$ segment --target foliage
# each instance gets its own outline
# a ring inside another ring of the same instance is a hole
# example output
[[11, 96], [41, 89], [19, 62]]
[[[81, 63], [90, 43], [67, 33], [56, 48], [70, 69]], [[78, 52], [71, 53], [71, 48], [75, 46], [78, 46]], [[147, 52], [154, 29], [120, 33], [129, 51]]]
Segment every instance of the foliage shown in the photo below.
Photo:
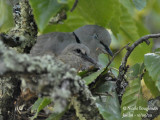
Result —
[[116, 120], [121, 118], [120, 106], [119, 104], [118, 97], [116, 93], [115, 88], [116, 87], [115, 82], [108, 82], [102, 85], [97, 88], [96, 89], [97, 92], [99, 93], [103, 93], [107, 92], [109, 94], [107, 95], [102, 95], [101, 97], [97, 97], [96, 100], [96, 104], [98, 108], [100, 113], [103, 117], [106, 120]]
[[[153, 25], [155, 29], [159, 29], [160, 24], [156, 23], [159, 21], [159, 13], [160, 2], [155, 0], [93, 0], [79, 0], [78, 4], [73, 12], [70, 12], [70, 10], [73, 5], [75, 1], [73, 0], [29, 0], [33, 13], [35, 21], [41, 34], [51, 32], [57, 31], [64, 32], [70, 32], [81, 26], [88, 24], [96, 24], [102, 26], [107, 29], [109, 29], [113, 39], [112, 41], [111, 48], [115, 51], [126, 44], [130, 42], [132, 44], [142, 36], [147, 34], [150, 32], [147, 28], [143, 23], [143, 18], [150, 13], [153, 14], [148, 17], [154, 17], [153, 21]], [[131, 66], [129, 70], [125, 76], [129, 84], [122, 98], [122, 103], [120, 108], [117, 95], [115, 91], [116, 85], [106, 81], [98, 86], [94, 92], [101, 94], [108, 93], [109, 95], [103, 96], [103, 100], [96, 96], [96, 104], [99, 111], [103, 118], [107, 120], [121, 119], [121, 117], [127, 118], [127, 120], [141, 119], [142, 115], [146, 114], [147, 101], [144, 97], [142, 91], [142, 87], [141, 83], [142, 77], [145, 81], [145, 85], [149, 89], [154, 97], [159, 96], [160, 94], [160, 53], [150, 53], [152, 46], [152, 41], [150, 46], [148, 46], [144, 43], [138, 46], [132, 53], [130, 57], [128, 62]], [[0, 32], [6, 32], [12, 28], [14, 24], [11, 5], [8, 0], [0, 0], [0, 11], [2, 11], [0, 14]], [[99, 55], [99, 62], [102, 66], [102, 69], [84, 78], [83, 78], [86, 82], [87, 85], [94, 83], [97, 78], [103, 73], [106, 66], [109, 61], [108, 57], [104, 54]], [[40, 111], [52, 101], [47, 98], [39, 98], [35, 103], [32, 108], [32, 112], [36, 112], [32, 119], [35, 119]], [[62, 21], [59, 23], [50, 25], [49, 23], [50, 19], [58, 15], [64, 9], [67, 15], [67, 19]], [[107, 71], [110, 71], [111, 66], [115, 69], [119, 67], [122, 58], [126, 52], [122, 51], [116, 58], [108, 68]], [[63, 113], [54, 113], [47, 119], [59, 119]], [[128, 114], [129, 115], [133, 115], [133, 117], [129, 118]], [[144, 109], [146, 110], [141, 110], [140, 107]]]
[[140, 64], [136, 64], [132, 67], [131, 67], [127, 75], [127, 79], [129, 83], [128, 87], [126, 89], [124, 94], [122, 98], [121, 110], [122, 116], [128, 120], [133, 120], [138, 119], [136, 120], [141, 120], [141, 117], [145, 116], [146, 113], [148, 109], [147, 106], [147, 102], [144, 98], [142, 92], [141, 80], [141, 76], [144, 66]]
[[31, 113], [32, 111], [32, 113], [35, 112], [35, 114], [32, 118], [32, 120], [35, 120], [33, 119], [37, 118], [38, 113], [45, 107], [49, 104], [51, 103], [51, 99], [47, 98], [38, 98], [38, 100], [36, 101], [32, 107]]
[[159, 68], [160, 62], [160, 54], [156, 53], [158, 54], [154, 53], [147, 53], [149, 54], [145, 54], [144, 61], [144, 63], [148, 72], [150, 77], [151, 77], [153, 82], [155, 82], [155, 84], [156, 86], [155, 88], [153, 85], [152, 87], [156, 89], [157, 86], [158, 90], [160, 91], [160, 66]]

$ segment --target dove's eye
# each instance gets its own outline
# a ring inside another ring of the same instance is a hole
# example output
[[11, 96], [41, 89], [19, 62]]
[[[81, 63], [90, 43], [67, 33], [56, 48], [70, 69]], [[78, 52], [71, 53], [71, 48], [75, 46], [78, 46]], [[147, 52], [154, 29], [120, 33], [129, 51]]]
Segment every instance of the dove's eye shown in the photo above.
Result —
[[98, 39], [98, 35], [96, 34], [93, 35], [94, 39]]
[[77, 54], [78, 53], [81, 53], [81, 50], [80, 49], [76, 49]]

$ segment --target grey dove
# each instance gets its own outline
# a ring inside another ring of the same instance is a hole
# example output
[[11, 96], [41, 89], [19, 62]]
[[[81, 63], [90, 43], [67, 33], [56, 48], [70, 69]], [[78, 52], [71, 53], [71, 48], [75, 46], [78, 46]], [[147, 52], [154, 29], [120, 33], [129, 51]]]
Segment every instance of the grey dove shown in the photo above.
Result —
[[[98, 58], [98, 56], [101, 51], [105, 51], [109, 53], [111, 56], [113, 55], [110, 49], [109, 48], [111, 42], [111, 38], [109, 33], [105, 28], [95, 25], [86, 25], [77, 29], [73, 32], [54, 32], [42, 35], [41, 35], [37, 38], [37, 42], [33, 48], [32, 48], [30, 53], [33, 55], [41, 55], [46, 53], [47, 52], [52, 52], [56, 55], [59, 55], [63, 50], [66, 46], [72, 43], [81, 43], [85, 45], [90, 49], [91, 53], [90, 52], [92, 59], [93, 57], [96, 61]], [[99, 48], [99, 50], [96, 49]]]
[[69, 44], [61, 53], [58, 57], [58, 59], [59, 59], [65, 63], [70, 65], [72, 67], [77, 69], [78, 70], [84, 70], [90, 68], [92, 66], [98, 67], [98, 65], [96, 61], [90, 57], [90, 51], [88, 47], [83, 44], [73, 43], [71, 44]]

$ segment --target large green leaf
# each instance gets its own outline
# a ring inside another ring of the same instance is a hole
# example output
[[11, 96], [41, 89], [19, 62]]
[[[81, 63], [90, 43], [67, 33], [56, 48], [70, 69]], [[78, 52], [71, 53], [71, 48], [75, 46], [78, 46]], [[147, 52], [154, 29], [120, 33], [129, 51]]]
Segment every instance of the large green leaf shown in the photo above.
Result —
[[115, 91], [116, 85], [116, 83], [112, 81], [108, 81], [106, 82], [100, 86], [97, 87], [95, 92], [100, 93], [109, 93], [110, 95], [105, 94], [107, 95], [106, 96], [104, 95], [99, 96], [101, 97], [96, 97], [96, 104], [100, 113], [103, 117], [106, 120], [120, 120], [121, 116], [120, 109], [119, 100], [118, 102], [118, 97]]
[[[151, 51], [152, 49], [152, 43], [153, 43], [151, 39], [150, 43], [151, 41], [150, 45], [147, 45], [145, 42], [139, 45], [134, 49], [129, 58], [129, 62], [130, 60], [132, 64], [139, 63], [139, 62], [143, 62], [144, 58], [143, 56], [145, 56], [143, 55]], [[144, 26], [142, 22], [134, 20], [134, 22], [135, 22], [137, 27], [137, 31], [140, 37], [145, 35], [149, 34], [149, 32], [145, 26]], [[129, 40], [128, 42], [130, 42]], [[131, 43], [133, 43], [132, 41]], [[142, 52], [139, 52], [140, 51]]]
[[144, 64], [141, 64], [137, 63], [131, 67], [128, 71], [126, 75], [127, 77], [128, 82], [130, 80], [132, 80], [136, 78], [140, 78], [141, 74], [142, 75], [144, 67]]
[[128, 87], [127, 87], [123, 96], [122, 99], [121, 109], [122, 117], [126, 118], [128, 120], [133, 120], [138, 119], [136, 120], [141, 120], [142, 114], [145, 115], [145, 113], [148, 111], [142, 110], [139, 108], [146, 109], [147, 107], [147, 101], [143, 98], [141, 85], [141, 79], [140, 79], [144, 69], [144, 64], [138, 64], [138, 63], [136, 64], [129, 69], [126, 75], [127, 77], [127, 79], [129, 83]]
[[138, 10], [142, 10], [146, 5], [146, 0], [132, 0], [135, 6]]
[[102, 67], [103, 68], [107, 67], [106, 66], [109, 62], [109, 60], [107, 54], [100, 54], [98, 57], [98, 62]]
[[94, 73], [93, 73], [90, 75], [82, 79], [86, 82], [87, 86], [88, 85], [96, 79], [104, 70], [105, 69], [102, 69], [98, 71]]
[[138, 39], [139, 37], [138, 33], [137, 32], [137, 28], [135, 23], [131, 15], [131, 13], [130, 15], [127, 9], [127, 8], [122, 5], [121, 4], [121, 8], [123, 15], [122, 13], [121, 20], [121, 27], [120, 25], [121, 30], [124, 34], [125, 35], [131, 40], [134, 41]]
[[149, 72], [149, 74], [154, 81], [156, 82], [156, 85], [158, 88], [160, 92], [160, 54], [156, 53], [158, 54], [154, 53], [147, 53], [149, 54], [145, 54], [144, 59], [144, 63], [148, 72]]
[[[128, 14], [128, 17], [130, 16], [130, 18], [129, 18], [125, 18], [128, 19], [128, 23], [127, 23], [127, 19], [126, 21], [123, 21], [122, 17], [121, 20], [122, 21], [125, 23], [123, 23], [124, 25], [121, 30], [122, 30], [124, 35], [129, 37], [126, 38], [126, 43], [130, 42], [131, 44], [133, 43], [141, 37], [139, 36], [142, 36], [150, 33], [148, 31], [144, 26], [143, 24], [142, 26], [142, 23], [138, 21], [136, 21], [132, 18], [131, 18], [130, 14]], [[140, 63], [138, 62], [143, 62], [144, 57], [143, 59], [144, 54], [145, 54], [151, 51], [152, 45], [152, 40], [150, 46], [148, 46], [145, 42], [137, 46], [133, 51], [130, 56], [128, 60], [132, 63], [130, 64]], [[126, 30], [129, 31], [127, 34]], [[129, 26], [132, 26], [131, 29]], [[127, 24], [129, 25], [127, 27]], [[142, 52], [139, 52], [140, 51]]]
[[141, 88], [141, 80], [138, 78], [134, 78], [136, 79], [132, 79], [129, 83], [129, 85], [126, 89], [124, 94], [122, 98], [121, 111], [122, 117], [127, 119], [128, 120], [141, 120], [141, 117], [146, 114], [147, 110], [147, 101], [143, 98]]
[[102, 26], [106, 26], [110, 21], [112, 17], [114, 10], [114, 4], [115, 4], [114, 0], [80, 0], [78, 4], [76, 10], [75, 8], [75, 13], [76, 11], [80, 14], [78, 15], [82, 15], [85, 19], [86, 20], [93, 24], [101, 25]]
[[61, 118], [64, 114], [64, 112], [60, 113], [53, 113], [45, 120], [60, 120]]
[[12, 8], [8, 0], [0, 0], [0, 12], [1, 10], [0, 15], [0, 32], [4, 32], [8, 31], [12, 26], [13, 28], [14, 23], [13, 19]]
[[115, 0], [114, 3], [115, 1], [114, 6], [114, 11], [113, 16], [109, 24], [109, 26], [115, 36], [117, 36], [118, 32], [119, 34], [120, 22], [120, 18], [122, 14], [121, 8], [121, 4], [120, 4], [119, 0]]
[[103, 117], [105, 120], [119, 120], [121, 119], [120, 108], [119, 110], [120, 106], [119, 105], [117, 96], [115, 92], [113, 92], [112, 94], [112, 98], [111, 96], [106, 97], [104, 96], [100, 98], [102, 99], [97, 99], [96, 102], [96, 104], [100, 113]]
[[155, 84], [155, 80], [154, 82], [151, 77], [149, 75], [148, 71], [144, 74], [143, 79], [144, 77], [144, 81], [147, 87], [150, 91], [154, 97], [160, 96], [160, 93], [158, 89]]
[[52, 16], [56, 15], [56, 13], [65, 5], [61, 2], [62, 3], [57, 2], [57, 0], [29, 0], [31, 6], [33, 10], [34, 16], [37, 24], [40, 31], [43, 31], [46, 26], [47, 25], [49, 21]]
[[40, 111], [49, 104], [51, 103], [51, 99], [47, 98], [38, 98], [38, 99], [34, 104], [32, 107], [31, 112], [35, 112], [35, 114], [32, 118], [32, 120], [34, 120], [37, 116]]

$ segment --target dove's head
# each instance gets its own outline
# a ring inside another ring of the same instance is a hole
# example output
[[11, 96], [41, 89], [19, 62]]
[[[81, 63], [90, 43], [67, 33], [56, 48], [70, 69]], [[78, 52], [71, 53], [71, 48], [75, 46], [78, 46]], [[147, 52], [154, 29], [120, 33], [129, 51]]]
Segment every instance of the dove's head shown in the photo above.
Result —
[[112, 57], [113, 55], [109, 47], [111, 42], [111, 38], [109, 33], [105, 28], [95, 25], [86, 25], [84, 26], [79, 28], [74, 31], [75, 35], [77, 36], [81, 43], [85, 44], [86, 46], [87, 44], [87, 48], [88, 46], [90, 50], [93, 50], [90, 52], [94, 52], [94, 50], [96, 50], [98, 48], [104, 50], [110, 54]]
[[90, 51], [88, 47], [83, 44], [73, 43], [69, 45], [62, 51], [62, 54], [68, 54], [72, 55], [72, 54], [79, 57], [80, 59], [84, 59], [84, 63], [85, 61], [85, 60], [94, 64], [97, 64], [95, 60], [94, 59], [90, 57]]

